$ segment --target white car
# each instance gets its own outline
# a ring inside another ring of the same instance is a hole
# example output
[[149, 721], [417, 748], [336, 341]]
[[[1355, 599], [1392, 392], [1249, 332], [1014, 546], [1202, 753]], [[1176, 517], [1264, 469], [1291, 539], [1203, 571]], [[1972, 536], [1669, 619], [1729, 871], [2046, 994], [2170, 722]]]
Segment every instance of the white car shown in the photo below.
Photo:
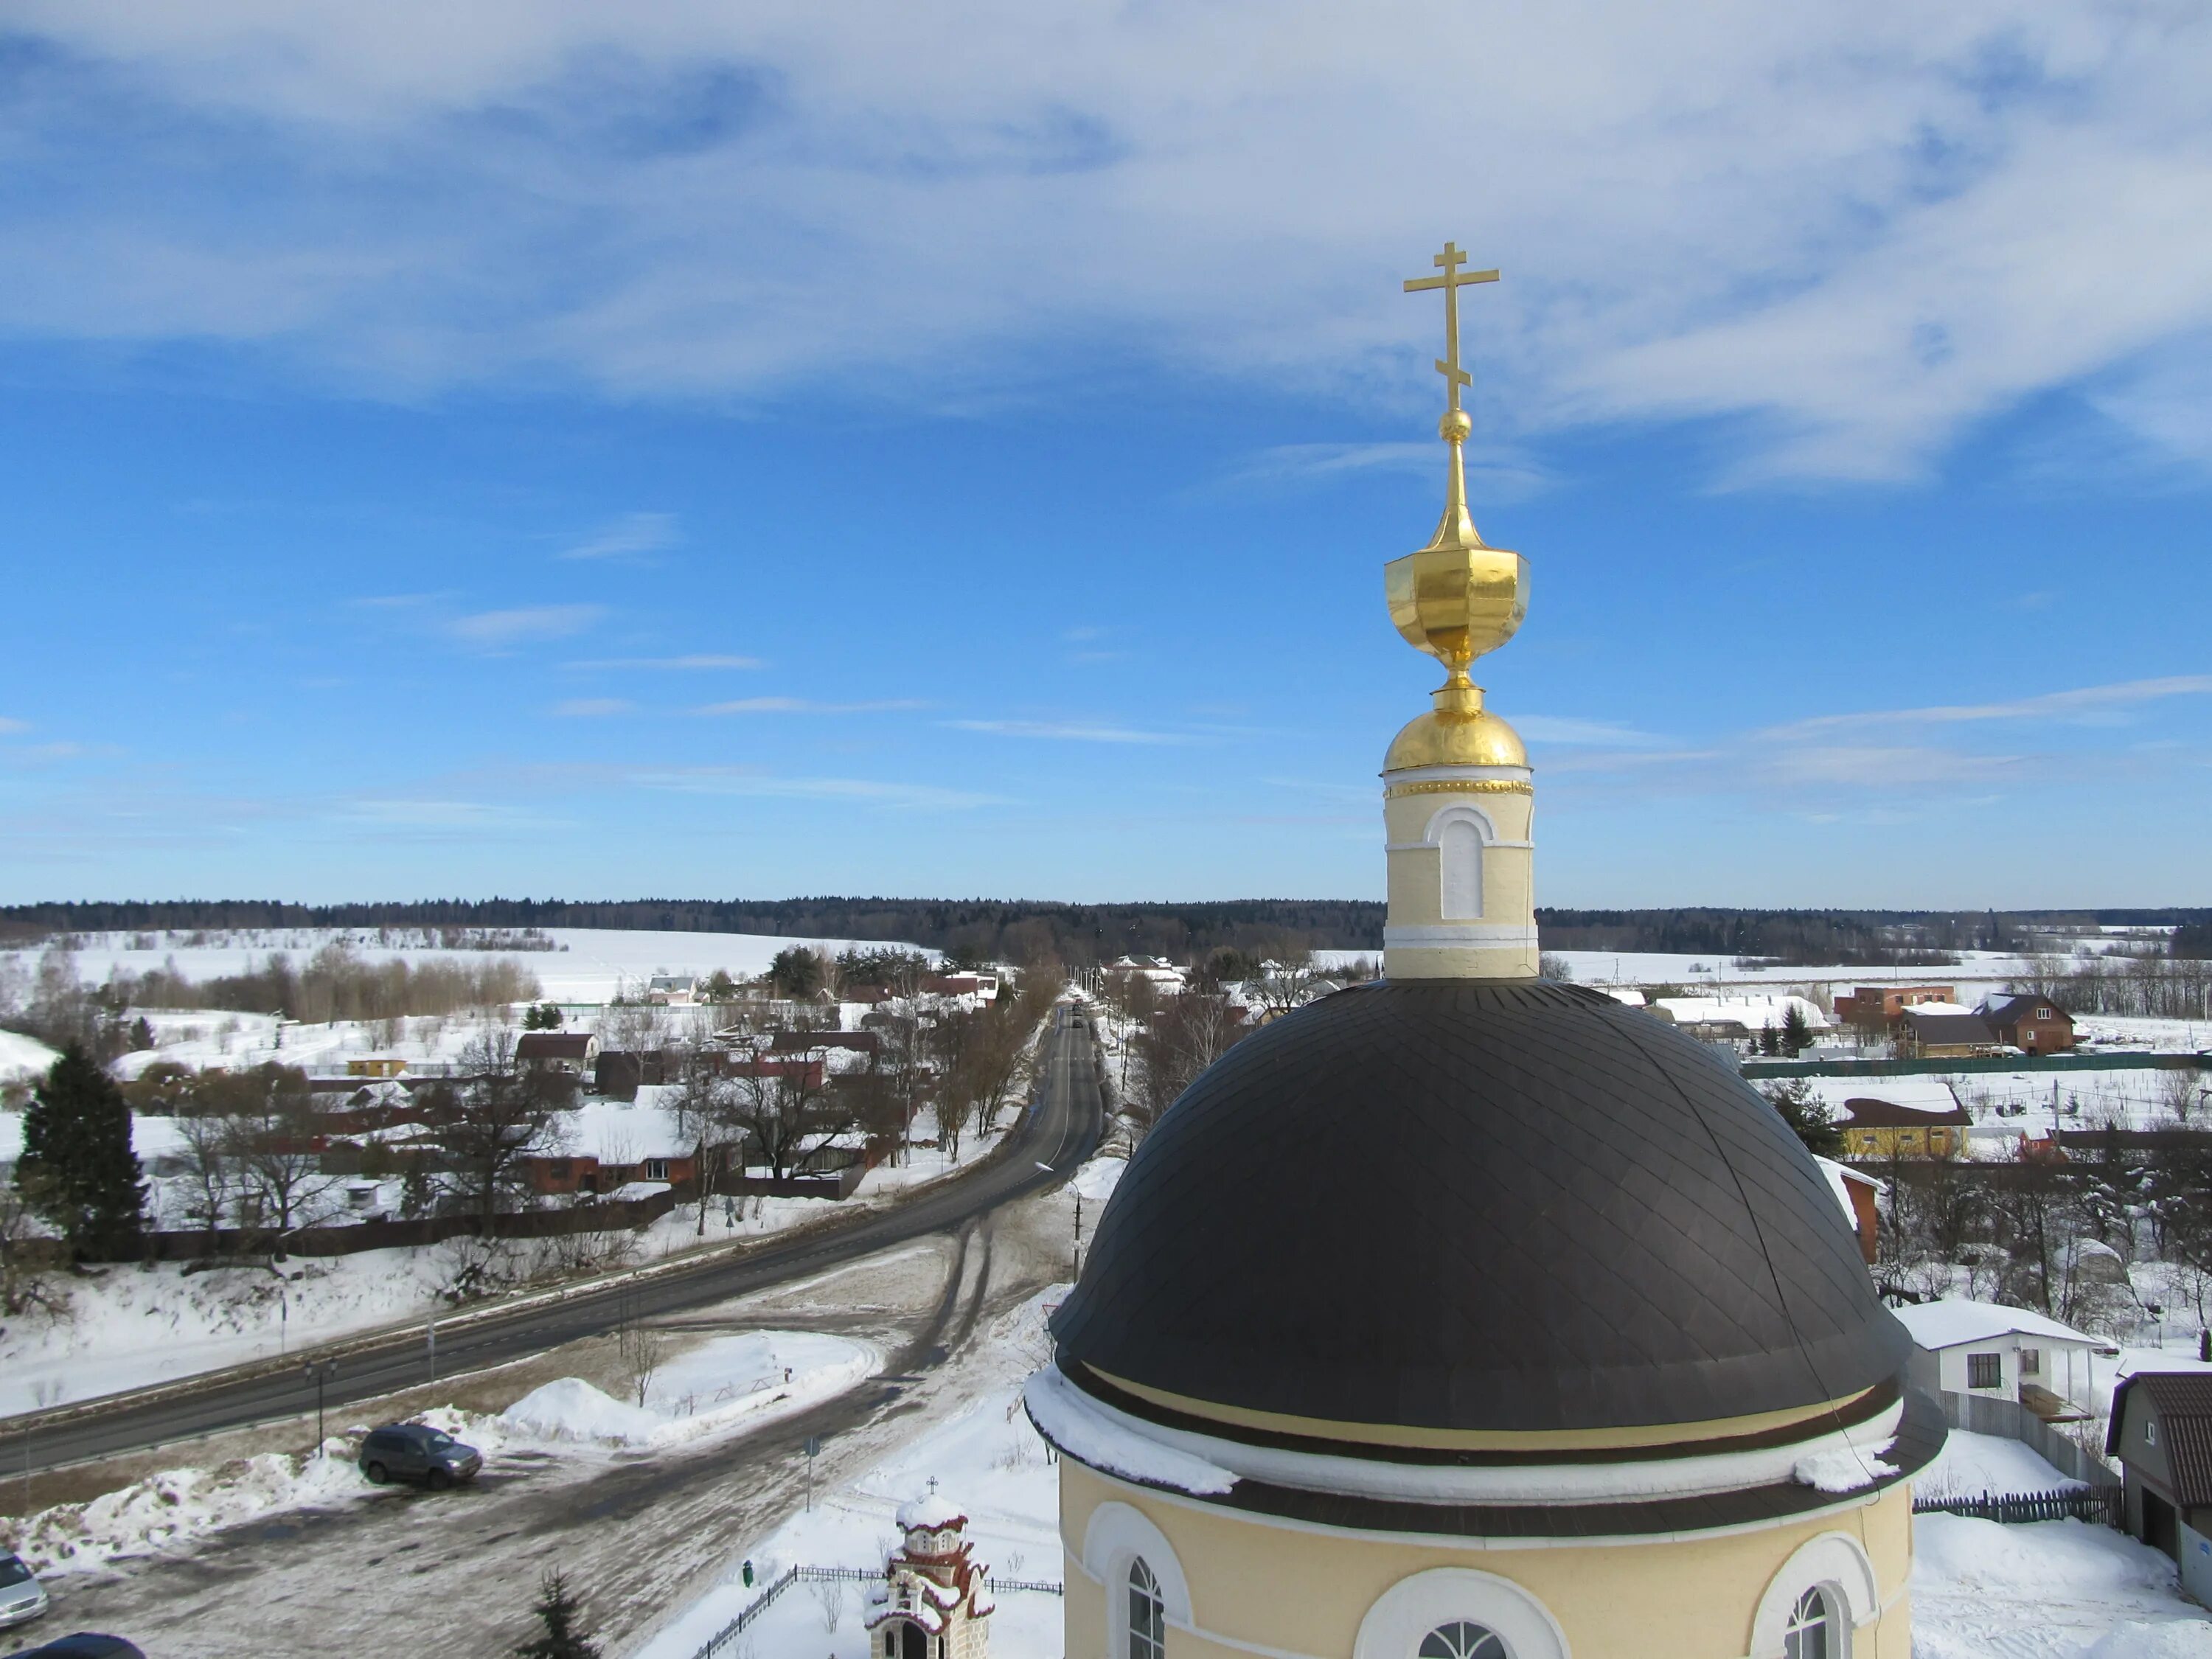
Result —
[[0, 1629], [22, 1624], [42, 1616], [49, 1608], [48, 1595], [27, 1566], [12, 1553], [0, 1548]]

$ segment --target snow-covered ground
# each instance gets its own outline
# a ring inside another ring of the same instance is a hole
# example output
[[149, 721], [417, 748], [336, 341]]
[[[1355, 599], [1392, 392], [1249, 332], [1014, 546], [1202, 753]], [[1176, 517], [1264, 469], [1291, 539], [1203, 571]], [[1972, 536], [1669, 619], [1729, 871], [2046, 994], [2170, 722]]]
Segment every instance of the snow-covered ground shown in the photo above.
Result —
[[[1000, 1578], [1058, 1583], [1062, 1570], [1057, 1529], [1057, 1470], [1020, 1406], [1020, 1380], [1044, 1353], [1043, 1318], [1067, 1290], [1061, 1285], [1035, 1298], [994, 1333], [991, 1344], [995, 1386], [857, 1480], [819, 1495], [812, 1510], [793, 1516], [766, 1539], [740, 1543], [725, 1580], [662, 1627], [633, 1659], [690, 1659], [760, 1593], [760, 1588], [793, 1565], [879, 1570], [899, 1539], [893, 1516], [901, 1504], [926, 1495], [930, 1483], [965, 1513], [975, 1559]], [[829, 1659], [869, 1659], [861, 1585], [848, 1583], [827, 1601], [804, 1580], [783, 1594], [744, 1634], [755, 1655], [823, 1654]], [[990, 1622], [990, 1644], [996, 1659], [1047, 1659], [1061, 1652], [1062, 1602], [1054, 1593], [1000, 1589]], [[754, 1566], [755, 1587], [742, 1582], [747, 1559]]]
[[[780, 951], [799, 945], [836, 954], [848, 948], [881, 950], [886, 942], [744, 934], [612, 929], [547, 929], [544, 933], [556, 949], [531, 951], [448, 950], [426, 945], [379, 944], [379, 929], [300, 929], [239, 930], [199, 936], [184, 932], [120, 933], [86, 935], [76, 955], [79, 976], [98, 983], [118, 969], [138, 975], [170, 963], [192, 980], [241, 973], [279, 951], [291, 957], [297, 966], [331, 942], [343, 942], [365, 962], [441, 962], [476, 969], [493, 957], [505, 957], [537, 975], [546, 998], [562, 1002], [605, 1003], [625, 985], [640, 986], [653, 974], [708, 975], [720, 968], [738, 980], [759, 975]], [[37, 951], [6, 951], [27, 974], [35, 967]]]
[[58, 1052], [35, 1039], [14, 1031], [0, 1030], [0, 1085], [20, 1082], [41, 1077], [58, 1056]]
[[2070, 1520], [2012, 1527], [1967, 1517], [1929, 1514], [1915, 1518], [1916, 1562], [1911, 1582], [1914, 1659], [2206, 1659], [2212, 1655], [2212, 1624], [2204, 1609], [2180, 1596], [2172, 1559], [2100, 1524]]
[[[767, 1331], [710, 1340], [672, 1358], [652, 1376], [643, 1407], [614, 1400], [580, 1378], [546, 1383], [495, 1417], [438, 1407], [418, 1416], [483, 1452], [488, 1463], [516, 1451], [552, 1452], [566, 1457], [626, 1455], [741, 1433], [848, 1389], [880, 1368], [881, 1356], [864, 1343], [808, 1332]], [[46, 1577], [92, 1570], [112, 1559], [173, 1548], [223, 1528], [285, 1510], [389, 1498], [360, 1475], [353, 1461], [363, 1425], [331, 1437], [312, 1455], [268, 1453], [210, 1468], [183, 1468], [157, 1474], [90, 1501], [42, 1510], [25, 1524], [0, 1519], [0, 1538]]]
[[2027, 1445], [2007, 1437], [1952, 1430], [1939, 1456], [1914, 1479], [1915, 1498], [1932, 1499], [1972, 1498], [1989, 1495], [2033, 1495], [2075, 1488], [2084, 1484], [2066, 1475]]

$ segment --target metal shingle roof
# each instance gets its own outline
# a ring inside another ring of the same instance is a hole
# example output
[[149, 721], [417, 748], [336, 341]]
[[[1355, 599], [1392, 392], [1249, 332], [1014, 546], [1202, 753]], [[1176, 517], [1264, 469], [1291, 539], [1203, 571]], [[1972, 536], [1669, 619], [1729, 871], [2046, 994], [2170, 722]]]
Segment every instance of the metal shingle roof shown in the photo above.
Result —
[[1856, 1243], [1814, 1161], [1770, 1105], [1700, 1043], [1595, 992], [1551, 982], [1426, 981], [1357, 988], [1312, 1004], [1240, 1042], [1187, 1091], [1146, 1139], [1101, 1218], [1081, 1282], [1053, 1324], [1062, 1357], [1115, 1377], [1224, 1405], [1344, 1423], [1522, 1431], [1699, 1422], [1838, 1400], [1893, 1377], [1911, 1342], [1877, 1299]]

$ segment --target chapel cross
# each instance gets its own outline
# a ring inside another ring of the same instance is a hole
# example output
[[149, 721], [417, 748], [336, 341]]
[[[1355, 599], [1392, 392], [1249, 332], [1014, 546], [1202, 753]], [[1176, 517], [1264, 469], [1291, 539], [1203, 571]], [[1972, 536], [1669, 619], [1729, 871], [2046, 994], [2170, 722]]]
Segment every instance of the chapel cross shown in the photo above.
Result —
[[1404, 292], [1443, 289], [1446, 307], [1447, 356], [1434, 362], [1435, 368], [1447, 378], [1450, 411], [1459, 411], [1461, 388], [1471, 385], [1471, 375], [1462, 368], [1459, 356], [1460, 337], [1456, 292], [1461, 286], [1498, 281], [1500, 272], [1495, 269], [1462, 273], [1457, 269], [1467, 261], [1454, 242], [1448, 240], [1442, 253], [1432, 257], [1432, 264], [1444, 273], [1439, 276], [1404, 281]]

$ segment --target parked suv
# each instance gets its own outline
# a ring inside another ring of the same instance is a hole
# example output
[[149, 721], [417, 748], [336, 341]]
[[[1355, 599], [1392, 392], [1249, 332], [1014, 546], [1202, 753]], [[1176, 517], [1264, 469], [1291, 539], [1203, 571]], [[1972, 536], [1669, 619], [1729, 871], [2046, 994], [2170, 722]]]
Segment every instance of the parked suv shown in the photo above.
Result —
[[47, 1594], [26, 1564], [11, 1553], [0, 1548], [0, 1629], [33, 1620], [48, 1611]]
[[373, 1430], [363, 1440], [358, 1460], [359, 1468], [370, 1483], [380, 1485], [395, 1479], [422, 1481], [430, 1490], [444, 1490], [458, 1481], [472, 1480], [483, 1465], [480, 1453], [441, 1431], [422, 1425], [392, 1424]]

